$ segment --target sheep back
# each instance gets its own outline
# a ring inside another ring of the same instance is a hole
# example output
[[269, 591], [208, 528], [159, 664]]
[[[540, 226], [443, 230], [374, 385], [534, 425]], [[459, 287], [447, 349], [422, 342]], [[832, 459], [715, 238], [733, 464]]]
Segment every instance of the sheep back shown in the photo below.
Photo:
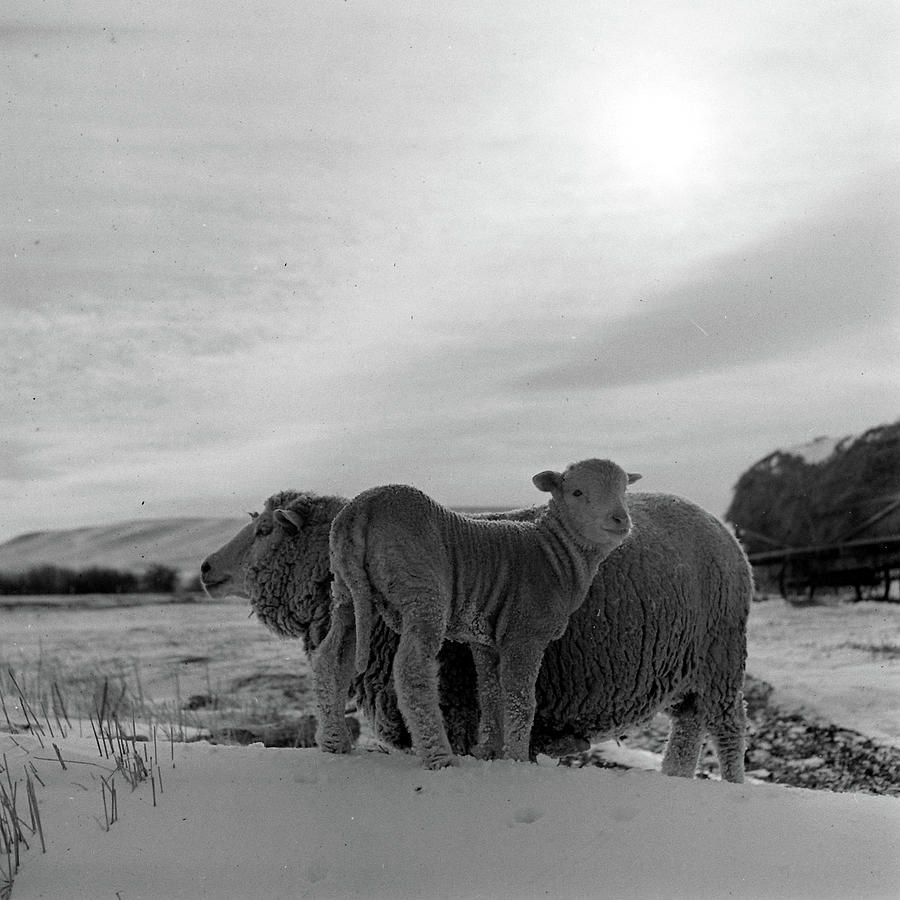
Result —
[[387, 485], [362, 492], [345, 506], [334, 519], [330, 536], [331, 569], [352, 590], [356, 615], [358, 672], [368, 665], [368, 642], [375, 608], [394, 630], [400, 630], [398, 597], [434, 594], [434, 601], [447, 605], [446, 635], [451, 640], [474, 640], [492, 645], [536, 636], [557, 637], [566, 626], [574, 600], [580, 602], [596, 566], [581, 558], [585, 554], [565, 546], [568, 536], [547, 510], [533, 520], [481, 519], [464, 516], [438, 503], [416, 488], [404, 485]]

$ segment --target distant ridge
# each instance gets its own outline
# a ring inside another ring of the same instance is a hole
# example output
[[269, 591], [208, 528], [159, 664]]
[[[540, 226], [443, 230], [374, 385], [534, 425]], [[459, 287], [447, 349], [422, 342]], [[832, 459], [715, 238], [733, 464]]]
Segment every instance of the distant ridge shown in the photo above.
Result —
[[0, 572], [17, 572], [41, 565], [52, 565], [65, 568], [80, 569], [96, 566], [140, 572], [155, 564], [167, 566], [187, 575], [197, 573], [204, 558], [236, 534], [248, 518], [170, 518], [165, 519], [133, 520], [102, 526], [35, 532], [19, 535], [0, 545]]
[[[198, 573], [200, 564], [205, 557], [232, 538], [250, 518], [172, 518], [131, 520], [109, 525], [35, 532], [19, 535], [0, 545], [0, 572], [18, 572], [42, 565], [50, 565], [77, 570], [97, 566], [140, 573], [155, 564], [167, 566], [188, 577]], [[463, 512], [486, 511], [501, 511], [507, 507], [474, 507], [456, 507]]]

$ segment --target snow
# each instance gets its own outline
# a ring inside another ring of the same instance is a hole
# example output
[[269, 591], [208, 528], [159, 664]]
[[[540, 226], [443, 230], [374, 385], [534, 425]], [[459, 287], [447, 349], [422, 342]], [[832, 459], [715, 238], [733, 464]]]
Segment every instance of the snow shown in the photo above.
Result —
[[892, 798], [666, 778], [657, 772], [580, 769], [464, 759], [459, 767], [435, 773], [422, 770], [413, 756], [360, 751], [339, 758], [313, 750], [217, 747], [204, 743], [175, 745], [175, 768], [160, 747], [164, 791], [154, 809], [149, 782], [130, 793], [119, 785], [119, 820], [105, 832], [98, 778], [103, 764], [91, 737], [57, 740], [67, 766], [66, 771], [31, 737], [1, 735], [0, 744], [14, 773], [31, 757], [47, 786], [38, 789], [47, 842], [46, 855], [30, 850], [12, 891], [14, 900], [30, 898], [191, 898], [370, 898], [895, 897], [900, 883], [900, 802]]
[[794, 607], [778, 598], [752, 605], [748, 625], [748, 672], [772, 685], [781, 706], [802, 710], [812, 717], [824, 718], [837, 725], [854, 730], [885, 743], [900, 747], [900, 605], [877, 602]]
[[783, 454], [802, 458], [808, 465], [816, 465], [822, 463], [832, 456], [836, 448], [846, 438], [833, 438], [825, 436], [820, 436], [807, 443], [778, 451]]
[[[69, 766], [63, 772], [47, 739], [42, 749], [34, 736], [0, 734], [0, 746], [15, 780], [32, 761], [46, 786], [35, 783], [46, 835], [46, 855], [32, 841], [13, 888], [13, 900], [24, 898], [255, 898], [468, 898], [892, 897], [900, 895], [900, 802], [896, 798], [802, 790], [776, 785], [686, 781], [661, 776], [656, 754], [605, 744], [603, 755], [631, 766], [631, 771], [557, 768], [543, 757], [539, 766], [467, 759], [450, 772], [426, 773], [411, 756], [360, 750], [347, 757], [326, 756], [318, 751], [175, 744], [173, 770], [167, 742], [158, 742], [164, 790], [155, 809], [149, 782], [132, 792], [117, 775], [120, 819], [105, 832], [99, 777], [112, 771], [85, 729], [86, 737], [54, 738]], [[256, 671], [305, 678], [300, 642], [277, 641], [247, 616], [244, 604], [182, 607], [152, 606], [117, 611], [5, 611], [0, 657], [94, 663], [114, 657], [140, 660], [144, 688], [155, 696], [168, 686], [166, 672], [181, 668], [183, 695], [231, 675], [244, 679]], [[880, 602], [797, 608], [773, 599], [752, 605], [748, 633], [748, 671], [772, 683], [780, 703], [795, 704], [836, 723], [900, 745], [900, 606]], [[189, 674], [182, 662], [189, 652], [207, 661], [205, 674]]]

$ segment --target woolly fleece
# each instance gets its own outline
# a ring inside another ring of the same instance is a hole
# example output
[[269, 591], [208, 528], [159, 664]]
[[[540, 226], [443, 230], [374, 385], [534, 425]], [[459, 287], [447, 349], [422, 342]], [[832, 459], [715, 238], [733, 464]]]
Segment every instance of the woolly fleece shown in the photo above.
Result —
[[[626, 496], [633, 527], [628, 540], [601, 566], [583, 605], [572, 617], [564, 637], [548, 646], [536, 687], [537, 704], [530, 751], [556, 756], [586, 748], [591, 740], [613, 737], [664, 709], [673, 717], [673, 737], [666, 755], [666, 772], [692, 776], [696, 763], [693, 752], [708, 724], [701, 718], [731, 723], [732, 732], [744, 730], [740, 696], [746, 653], [746, 621], [752, 594], [752, 576], [744, 552], [720, 521], [688, 500], [661, 493], [634, 493]], [[301, 509], [306, 523], [301, 529], [279, 527], [278, 546], [287, 538], [304, 551], [282, 550], [269, 566], [257, 562], [275, 541], [237, 544], [242, 534], [208, 558], [204, 579], [212, 596], [246, 596], [264, 623], [283, 636], [303, 635], [307, 648], [315, 648], [327, 630], [331, 607], [328, 589], [328, 536], [331, 520], [346, 500], [287, 491], [272, 496], [265, 508]], [[399, 710], [390, 672], [398, 638], [378, 619], [373, 628], [369, 667], [353, 681], [358, 702], [382, 742], [407, 749], [411, 742]], [[468, 754], [477, 742], [478, 715], [474, 665], [468, 647], [448, 642], [439, 653], [441, 708], [451, 745], [457, 754]], [[492, 515], [487, 518], [534, 519], [542, 510], [538, 507]], [[273, 571], [281, 565], [277, 578], [255, 581], [252, 572]]]

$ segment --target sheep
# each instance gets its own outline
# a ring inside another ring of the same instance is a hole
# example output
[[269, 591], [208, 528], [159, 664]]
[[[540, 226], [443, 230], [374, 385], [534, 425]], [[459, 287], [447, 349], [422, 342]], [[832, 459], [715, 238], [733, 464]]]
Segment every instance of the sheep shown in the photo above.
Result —
[[581, 604], [600, 563], [625, 540], [631, 525], [623, 500], [626, 486], [638, 479], [608, 460], [586, 460], [569, 466], [563, 473], [544, 471], [533, 477], [534, 485], [552, 496], [546, 512], [535, 522], [486, 521], [465, 517], [442, 506], [417, 489], [400, 484], [365, 490], [336, 516], [330, 534], [330, 561], [334, 576], [331, 629], [312, 661], [320, 714], [317, 741], [325, 752], [347, 752], [351, 746], [344, 719], [345, 702], [352, 675], [354, 648], [357, 673], [368, 668], [370, 638], [375, 608], [400, 639], [394, 662], [394, 678], [401, 709], [424, 765], [431, 770], [456, 763], [439, 714], [436, 658], [445, 638], [470, 644], [476, 668], [481, 721], [479, 741], [472, 753], [487, 760], [499, 756], [527, 761], [534, 708], [534, 687], [546, 644], [562, 635], [571, 613]]
[[261, 513], [250, 513], [251, 519], [229, 542], [206, 558], [201, 565], [201, 582], [206, 593], [213, 599], [235, 596], [249, 599], [253, 611], [261, 622], [274, 633], [286, 638], [302, 638], [307, 656], [322, 642], [330, 626], [330, 586], [332, 579], [328, 557], [328, 535], [334, 517], [347, 503], [346, 498], [317, 495], [311, 492], [281, 491], [268, 498]]
[[[664, 774], [689, 778], [694, 775], [705, 735], [712, 737], [724, 780], [742, 782], [745, 722], [742, 692], [746, 651], [746, 622], [753, 590], [751, 570], [741, 546], [718, 519], [688, 500], [666, 493], [627, 492], [626, 503], [633, 526], [627, 541], [600, 566], [583, 605], [571, 616], [565, 634], [547, 647], [536, 686], [536, 709], [530, 751], [557, 757], [587, 749], [591, 741], [615, 738], [661, 711], [671, 718], [671, 729], [662, 764]], [[330, 625], [328, 537], [332, 519], [348, 500], [292, 490], [273, 494], [258, 517], [203, 563], [203, 582], [212, 597], [247, 597], [261, 622], [282, 637], [302, 637], [308, 652], [319, 645]], [[380, 618], [373, 623], [369, 668], [354, 678], [353, 694], [380, 742], [398, 749], [412, 745], [398, 705], [391, 674], [398, 638]], [[441, 711], [451, 746], [458, 755], [468, 754], [478, 741], [476, 674], [468, 646], [446, 641], [439, 655]], [[484, 516], [529, 521], [544, 511], [535, 507]]]

